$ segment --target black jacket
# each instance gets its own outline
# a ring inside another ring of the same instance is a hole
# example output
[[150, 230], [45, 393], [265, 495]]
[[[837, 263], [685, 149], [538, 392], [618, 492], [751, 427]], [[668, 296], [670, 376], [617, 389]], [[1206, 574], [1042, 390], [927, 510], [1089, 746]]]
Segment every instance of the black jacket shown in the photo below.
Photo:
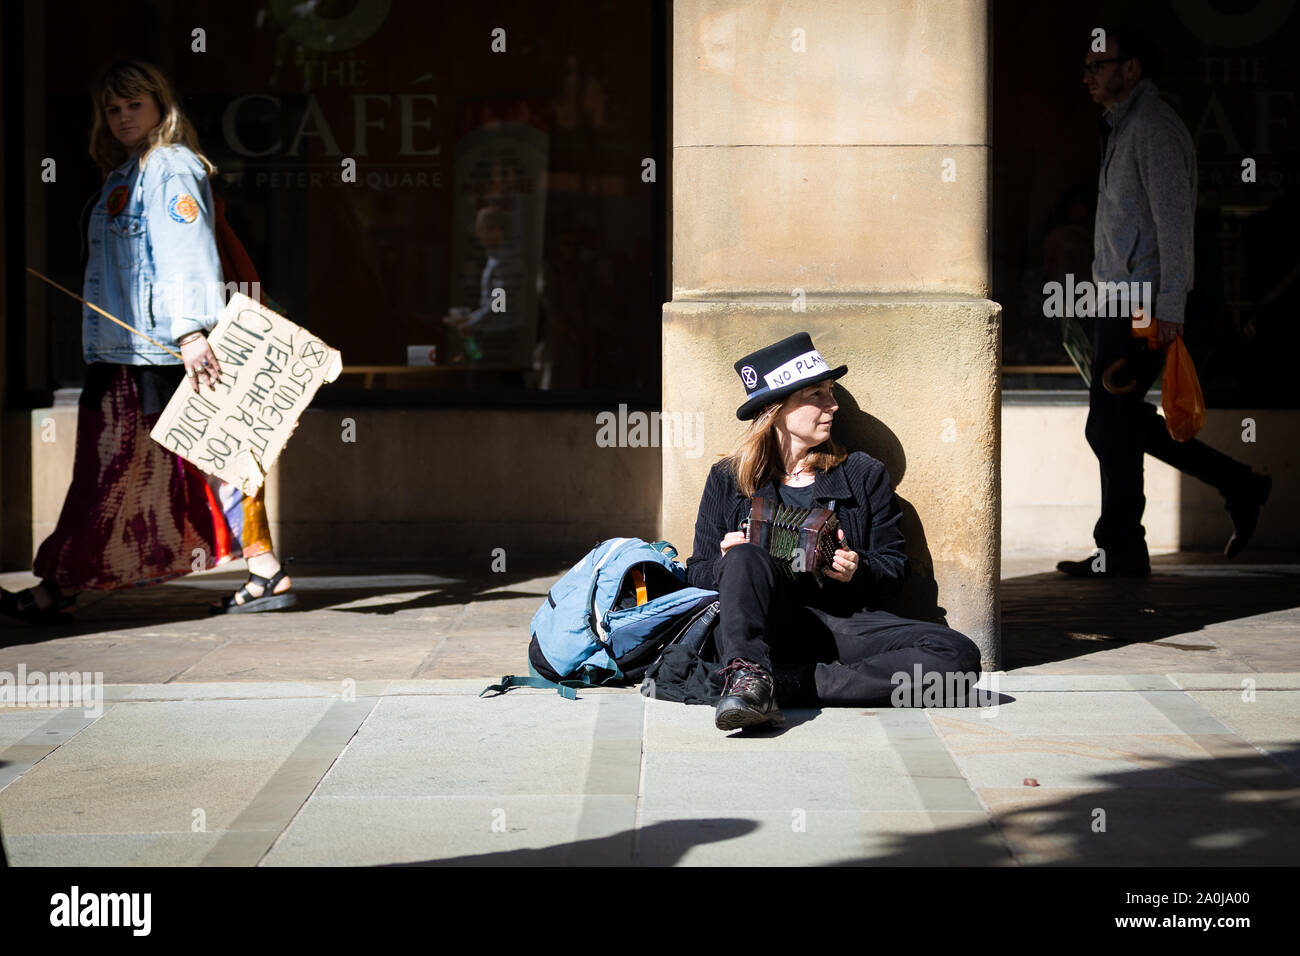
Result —
[[[822, 589], [806, 588], [807, 603], [843, 617], [865, 608], [885, 608], [897, 594], [910, 570], [899, 525], [902, 515], [884, 465], [864, 452], [852, 452], [841, 465], [816, 475], [812, 488], [814, 505], [827, 508], [832, 499], [849, 548], [857, 552], [862, 560], [850, 583], [826, 579]], [[726, 533], [737, 530], [750, 509], [726, 458], [713, 465], [705, 485], [696, 524], [692, 556], [687, 561], [687, 581], [692, 585], [716, 590], [721, 540]], [[776, 490], [770, 477], [755, 495], [776, 500]]]

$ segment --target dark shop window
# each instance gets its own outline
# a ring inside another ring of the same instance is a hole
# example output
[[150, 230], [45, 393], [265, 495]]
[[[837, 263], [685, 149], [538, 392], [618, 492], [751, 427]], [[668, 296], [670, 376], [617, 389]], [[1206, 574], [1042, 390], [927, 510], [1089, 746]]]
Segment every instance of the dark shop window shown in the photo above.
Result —
[[[146, 58], [171, 78], [207, 155], [219, 167], [214, 186], [275, 307], [343, 352], [345, 375], [331, 390], [352, 400], [544, 401], [565, 398], [579, 403], [612, 394], [659, 401], [661, 308], [667, 297], [668, 4], [599, 1], [552, 4], [520, 0], [474, 4], [376, 0], [301, 2], [202, 2], [28, 3], [5, 23], [25, 37], [20, 81], [27, 118], [24, 149], [28, 163], [58, 157], [58, 184], [25, 191], [27, 260], [76, 292], [82, 291], [78, 214], [102, 180], [86, 154], [91, 83], [115, 59]], [[28, 321], [10, 368], [31, 395], [81, 383], [80, 305], [56, 292], [28, 284]], [[204, 53], [194, 50], [196, 28], [203, 29]]]
[[[1196, 147], [1199, 195], [1194, 232], [1194, 280], [1187, 306], [1185, 338], [1210, 407], [1297, 406], [1293, 367], [1300, 340], [1300, 233], [1300, 64], [1293, 53], [1300, 38], [1300, 13], [1292, 4], [1193, 2], [1046, 4], [1018, 0], [993, 2], [993, 173], [992, 182], [993, 298], [1004, 306], [1003, 359], [1006, 389], [1081, 389], [1084, 385], [1063, 348], [1060, 321], [1044, 316], [1045, 283], [1066, 281], [1067, 275], [1090, 280], [1098, 176], [1100, 110], [1083, 87], [1082, 64], [1093, 27], [1125, 22], [1151, 36], [1165, 61], [1155, 84], [1187, 126]], [[1254, 159], [1254, 181], [1243, 181], [1243, 160]]]

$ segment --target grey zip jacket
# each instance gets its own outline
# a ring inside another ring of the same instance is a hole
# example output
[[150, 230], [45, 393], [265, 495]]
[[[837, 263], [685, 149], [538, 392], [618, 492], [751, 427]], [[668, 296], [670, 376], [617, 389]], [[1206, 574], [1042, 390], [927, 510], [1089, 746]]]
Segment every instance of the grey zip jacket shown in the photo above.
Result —
[[1197, 170], [1195, 148], [1186, 126], [1172, 107], [1162, 100], [1152, 79], [1141, 79], [1127, 98], [1109, 110], [1110, 131], [1101, 162], [1094, 234], [1093, 282], [1150, 282], [1155, 296], [1153, 316], [1164, 321], [1183, 323], [1187, 292], [1193, 287], [1193, 228], [1197, 194]]

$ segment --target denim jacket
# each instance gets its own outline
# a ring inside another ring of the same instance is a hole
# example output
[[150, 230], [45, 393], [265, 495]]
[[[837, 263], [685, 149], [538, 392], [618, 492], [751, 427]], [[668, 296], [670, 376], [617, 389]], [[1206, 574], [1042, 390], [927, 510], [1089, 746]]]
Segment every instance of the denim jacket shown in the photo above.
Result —
[[[212, 196], [204, 167], [192, 151], [183, 146], [154, 148], [142, 170], [135, 155], [109, 175], [91, 213], [88, 230], [88, 257], [82, 296], [124, 322], [179, 352], [178, 339], [191, 331], [212, 329], [224, 305], [221, 267], [214, 235]], [[83, 353], [86, 361], [134, 365], [177, 364], [177, 358], [83, 305]]]

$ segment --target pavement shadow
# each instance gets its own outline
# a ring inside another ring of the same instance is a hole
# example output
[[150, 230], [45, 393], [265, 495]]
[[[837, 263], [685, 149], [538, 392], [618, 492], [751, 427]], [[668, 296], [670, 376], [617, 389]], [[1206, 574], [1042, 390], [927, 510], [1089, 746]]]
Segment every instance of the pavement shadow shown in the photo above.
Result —
[[[1300, 607], [1300, 572], [1242, 565], [1231, 569], [1218, 564], [1200, 567], [1176, 563], [1177, 555], [1166, 561], [1154, 557], [1151, 577], [1098, 581], [1070, 578], [1055, 571], [1001, 580], [1003, 666], [1007, 670], [1072, 659], [1112, 646], [1155, 642], [1174, 635], [1189, 635], [1211, 624]], [[1194, 639], [1161, 645], [1193, 654], [1217, 650], [1213, 644]]]
[[[766, 725], [749, 728], [742, 728], [726, 733], [726, 738], [777, 738], [795, 727], [814, 720], [821, 714], [821, 708], [803, 708], [795, 709], [782, 707], [783, 722], [779, 725]], [[687, 705], [691, 706], [707, 706], [710, 711], [714, 710], [714, 705]]]
[[[1300, 747], [1292, 746], [1276, 753], [1227, 758], [1177, 759], [1147, 758], [1153, 767], [1094, 775], [1088, 792], [996, 812], [995, 821], [942, 829], [927, 833], [894, 835], [885, 855], [845, 859], [831, 866], [947, 865], [951, 866], [1028, 865], [1065, 866], [1233, 866], [1290, 865], [1300, 848]], [[1048, 859], [1024, 861], [1026, 841]], [[1034, 755], [1026, 752], [1025, 767], [1032, 772]], [[1010, 843], [1023, 848], [1018, 858], [1011, 857]]]
[[[424, 575], [447, 578], [440, 582], [402, 582], [402, 576], [413, 574], [412, 569], [379, 569], [334, 574], [313, 570], [309, 564], [292, 566], [299, 603], [294, 609], [264, 613], [291, 621], [296, 613], [333, 609], [347, 613], [389, 615], [405, 610], [530, 597], [542, 601], [544, 593], [510, 587], [543, 576], [561, 573], [553, 566], [480, 575], [472, 579], [456, 578], [437, 569], [420, 569]], [[245, 570], [203, 575], [201, 586], [180, 578], [162, 585], [101, 592], [83, 592], [68, 623], [35, 626], [0, 616], [0, 649], [153, 624], [218, 620], [208, 613], [208, 605], [234, 590], [247, 578]], [[352, 608], [343, 605], [383, 596], [397, 596], [398, 600]], [[348, 577], [374, 578], [373, 583], [347, 585]]]
[[408, 599], [353, 608], [334, 607], [378, 594], [390, 594], [396, 589], [358, 589], [351, 597], [346, 590], [330, 592], [330, 601], [314, 606], [306, 606], [302, 609], [320, 609], [332, 607], [342, 613], [389, 615], [404, 611], [521, 598], [536, 598], [539, 603], [546, 597], [544, 592], [503, 589], [504, 585], [543, 576], [539, 574], [516, 575], [511, 581], [504, 572], [493, 576], [493, 580], [463, 581], [441, 586], [431, 592], [427, 585], [419, 589], [421, 593]]
[[[1148, 758], [1149, 767], [1094, 775], [1087, 791], [998, 812], [994, 820], [914, 834], [891, 834], [882, 853], [833, 861], [830, 866], [1005, 866], [1021, 864], [1051, 866], [1246, 866], [1290, 864], [1300, 846], [1300, 745], [1276, 753], [1227, 758], [1183, 759]], [[675, 865], [691, 847], [732, 840], [753, 833], [763, 825], [751, 819], [675, 819], [602, 838], [569, 842], [541, 848], [475, 854], [392, 866]], [[783, 831], [772, 847], [772, 858], [789, 860], [789, 834]], [[753, 839], [744, 848], [752, 860], [768, 860]], [[1034, 754], [1025, 754], [1026, 771], [1033, 771]], [[1025, 860], [1027, 844], [1041, 859]], [[1042, 791], [1024, 788], [1028, 797]]]
[[541, 848], [494, 852], [410, 863], [390, 864], [386, 866], [559, 866], [628, 865], [634, 860], [638, 844], [649, 842], [667, 849], [667, 856], [656, 865], [673, 865], [693, 846], [725, 841], [743, 836], [756, 830], [760, 825], [757, 821], [735, 818], [721, 818], [704, 821], [692, 820], [662, 821], [637, 830], [624, 830], [606, 837], [575, 841]]

